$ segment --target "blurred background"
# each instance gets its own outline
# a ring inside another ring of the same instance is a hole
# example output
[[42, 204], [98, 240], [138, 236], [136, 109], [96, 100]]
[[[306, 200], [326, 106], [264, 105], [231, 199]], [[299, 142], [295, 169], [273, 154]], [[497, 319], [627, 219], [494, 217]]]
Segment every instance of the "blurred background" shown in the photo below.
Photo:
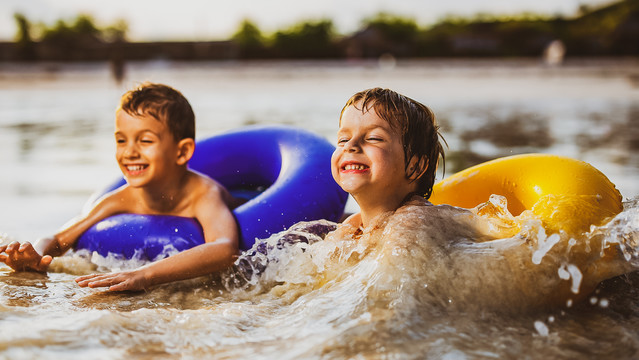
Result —
[[438, 179], [477, 163], [508, 155], [536, 152], [564, 155], [590, 162], [613, 181], [627, 200], [639, 196], [639, 0], [611, 1], [598, 0], [474, 1], [470, 0], [426, 1], [354, 0], [311, 2], [283, 0], [265, 2], [185, 0], [166, 4], [148, 1], [4, 0], [0, 8], [0, 234], [24, 241], [53, 233], [80, 210], [90, 194], [119, 176], [114, 158], [113, 115], [121, 93], [144, 81], [162, 82], [182, 90], [196, 112], [198, 139], [232, 129], [258, 124], [286, 124], [306, 128], [334, 142], [340, 110], [350, 95], [357, 91], [376, 86], [392, 88], [433, 108], [448, 144], [445, 172]]

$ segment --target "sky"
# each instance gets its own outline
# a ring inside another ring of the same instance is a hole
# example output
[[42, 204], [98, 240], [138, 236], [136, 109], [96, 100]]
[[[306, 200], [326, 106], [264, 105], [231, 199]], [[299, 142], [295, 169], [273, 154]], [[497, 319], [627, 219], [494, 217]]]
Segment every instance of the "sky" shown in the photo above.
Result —
[[332, 19], [338, 33], [347, 34], [358, 29], [362, 20], [383, 11], [394, 14], [412, 18], [421, 26], [431, 25], [447, 15], [471, 16], [480, 13], [508, 15], [530, 12], [539, 14], [573, 16], [581, 5], [596, 6], [609, 3], [613, 0], [312, 0], [181, 0], [173, 1], [138, 0], [0, 0], [0, 41], [12, 41], [17, 33], [13, 13], [23, 13], [33, 23], [41, 22], [52, 26], [57, 19], [72, 20], [80, 13], [92, 15], [99, 27], [111, 25], [119, 19], [125, 20], [129, 25], [128, 39], [134, 41], [171, 40], [215, 40], [228, 39], [237, 29], [243, 19], [251, 19], [263, 32], [267, 33], [286, 28], [300, 21], [326, 19]]

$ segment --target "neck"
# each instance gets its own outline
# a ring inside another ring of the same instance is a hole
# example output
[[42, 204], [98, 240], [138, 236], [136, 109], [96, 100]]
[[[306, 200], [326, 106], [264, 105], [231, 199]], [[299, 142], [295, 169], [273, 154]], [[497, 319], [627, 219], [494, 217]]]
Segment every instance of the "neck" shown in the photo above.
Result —
[[380, 199], [376, 199], [372, 201], [367, 201], [354, 197], [360, 208], [361, 212], [360, 211], [361, 220], [363, 228], [368, 227], [374, 219], [383, 213], [394, 211], [401, 205], [403, 198], [398, 198], [388, 199], [385, 201], [377, 201]]
[[408, 200], [416, 194], [415, 192], [408, 192], [410, 193], [392, 194], [384, 198], [376, 198], [364, 197], [353, 195], [360, 208], [361, 224], [364, 228], [368, 227], [376, 217], [383, 213], [396, 211], [399, 208]]

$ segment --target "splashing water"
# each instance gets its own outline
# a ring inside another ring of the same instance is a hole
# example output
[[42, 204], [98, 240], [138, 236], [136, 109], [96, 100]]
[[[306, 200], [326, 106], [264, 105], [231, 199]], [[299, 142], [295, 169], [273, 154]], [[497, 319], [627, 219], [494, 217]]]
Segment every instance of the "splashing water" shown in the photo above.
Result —
[[[78, 252], [56, 259], [49, 275], [10, 272], [7, 268], [0, 268], [0, 356], [11, 358], [47, 357], [140, 358], [324, 358], [381, 357], [417, 358], [474, 357], [511, 357], [516, 356], [565, 358], [602, 352], [628, 357], [639, 352], [639, 336], [631, 337], [622, 348], [614, 341], [639, 323], [639, 293], [623, 281], [639, 284], [639, 280], [632, 276], [624, 280], [614, 279], [592, 292], [600, 281], [636, 269], [639, 232], [639, 207], [636, 202], [628, 202], [624, 211], [605, 223], [580, 233], [562, 225], [548, 226], [545, 219], [530, 211], [512, 217], [503, 198], [495, 197], [471, 211], [445, 206], [411, 205], [377, 219], [361, 236], [354, 236], [351, 228], [325, 221], [302, 223], [262, 241], [241, 256], [233, 267], [222, 274], [158, 287], [146, 293], [112, 293], [76, 287], [73, 282], [74, 274], [129, 268], [140, 264]], [[571, 339], [592, 339], [592, 346], [570, 345]], [[616, 311], [626, 311], [626, 322], [620, 321]]]

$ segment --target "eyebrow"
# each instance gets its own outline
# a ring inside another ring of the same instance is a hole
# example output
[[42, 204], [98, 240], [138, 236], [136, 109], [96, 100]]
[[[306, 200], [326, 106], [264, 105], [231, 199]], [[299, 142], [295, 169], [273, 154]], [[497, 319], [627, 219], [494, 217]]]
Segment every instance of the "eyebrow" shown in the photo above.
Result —
[[[157, 137], [159, 137], [159, 134], [149, 129], [144, 129], [136, 133], [136, 135], [140, 135], [145, 133], [149, 133]], [[121, 131], [117, 131], [113, 134], [115, 135], [122, 134], [123, 136], [123, 132]]]
[[[381, 125], [377, 124], [373, 124], [369, 125], [362, 128], [366, 131], [370, 131], [373, 130], [380, 129], [386, 132], [391, 132], [394, 130], [389, 126], [385, 127]], [[343, 130], [341, 127], [338, 130], [337, 134], [344, 133], [342, 132], [348, 131], [348, 128]]]

